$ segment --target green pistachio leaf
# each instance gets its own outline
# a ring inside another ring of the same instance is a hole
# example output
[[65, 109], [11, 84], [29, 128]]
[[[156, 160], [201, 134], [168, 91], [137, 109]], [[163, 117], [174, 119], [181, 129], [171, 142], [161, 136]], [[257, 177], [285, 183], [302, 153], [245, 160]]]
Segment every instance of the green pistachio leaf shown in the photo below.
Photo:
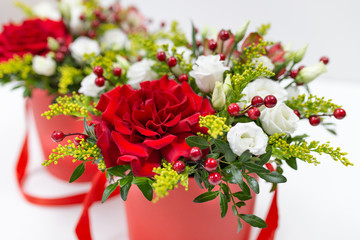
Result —
[[245, 162], [247, 163], [244, 163], [244, 166], [250, 171], [248, 172], [263, 173], [269, 173], [270, 171], [257, 164], [249, 162]]
[[241, 154], [240, 159], [239, 157], [240, 162], [246, 162], [250, 160], [252, 156], [252, 154], [248, 151], [250, 150], [247, 150]]
[[261, 166], [265, 164], [270, 160], [272, 153], [272, 149], [270, 148], [267, 152], [259, 157], [260, 159], [261, 160], [257, 163]]
[[70, 181], [69, 182], [71, 183], [78, 179], [84, 172], [85, 170], [85, 163], [82, 163], [76, 167], [70, 178]]
[[241, 184], [243, 182], [243, 178], [242, 175], [241, 170], [236, 167], [233, 165], [231, 165], [230, 170], [231, 170], [232, 178], [230, 180], [231, 183], [237, 184]]
[[246, 180], [251, 189], [257, 194], [259, 194], [260, 191], [259, 186], [259, 185], [256, 179], [248, 175], [244, 175], [244, 177]]
[[194, 175], [195, 180], [198, 185], [201, 189], [203, 189], [202, 182], [202, 180], [199, 173], [197, 171]]
[[228, 143], [225, 142], [217, 139], [214, 142], [216, 147], [216, 151], [219, 152], [223, 153], [225, 156], [225, 160], [229, 162], [233, 162], [236, 158], [236, 156], [232, 151]]
[[217, 191], [213, 192], [206, 192], [196, 197], [193, 201], [193, 202], [197, 203], [201, 203], [213, 200], [214, 199], [219, 195], [219, 192]]
[[247, 184], [243, 181], [241, 184], [239, 184], [240, 187], [245, 194], [250, 195], [251, 195], [250, 189]]
[[117, 180], [116, 182], [107, 186], [104, 191], [103, 194], [102, 198], [101, 203], [104, 203], [115, 189], [116, 189], [119, 183]]
[[267, 226], [266, 222], [262, 219], [254, 215], [248, 214], [240, 214], [239, 217], [243, 219], [243, 220], [249, 224], [254, 227], [262, 228], [266, 228]]
[[243, 192], [240, 191], [238, 192], [233, 193], [233, 196], [240, 200], [240, 201], [244, 201], [248, 200], [252, 198], [252, 196]]
[[270, 174], [258, 173], [258, 176], [267, 181], [267, 182], [276, 183], [285, 183], [287, 180], [284, 176], [279, 173], [275, 171], [271, 172]]
[[185, 139], [186, 143], [191, 147], [199, 147], [201, 149], [205, 149], [209, 147], [209, 144], [206, 139], [198, 136], [190, 136]]
[[286, 162], [289, 166], [295, 170], [297, 170], [297, 162], [295, 157], [290, 157], [292, 158], [286, 159]]
[[223, 218], [225, 217], [228, 210], [228, 204], [226, 196], [222, 193], [220, 193], [220, 201], [221, 217]]
[[125, 176], [125, 172], [130, 169], [129, 168], [127, 165], [118, 165], [107, 169], [107, 173], [108, 172], [113, 175], [116, 176], [123, 177]]
[[237, 233], [241, 231], [240, 230], [242, 229], [242, 224], [239, 217], [237, 218], [238, 224]]
[[149, 183], [139, 183], [137, 184], [136, 184], [147, 200], [152, 201], [153, 197], [153, 189]]

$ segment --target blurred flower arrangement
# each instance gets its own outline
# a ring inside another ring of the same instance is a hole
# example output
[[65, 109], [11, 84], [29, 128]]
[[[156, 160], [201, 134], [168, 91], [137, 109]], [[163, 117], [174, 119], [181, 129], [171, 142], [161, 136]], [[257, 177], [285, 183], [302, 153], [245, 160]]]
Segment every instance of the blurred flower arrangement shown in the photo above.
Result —
[[[51, 137], [57, 143], [71, 136], [75, 138], [56, 148], [43, 165], [55, 164], [67, 155], [82, 163], [75, 170], [69, 182], [74, 181], [83, 174], [86, 162], [97, 164], [99, 171], [106, 172], [109, 183], [103, 194], [103, 203], [118, 186], [122, 199], [126, 200], [130, 188], [136, 184], [147, 200], [155, 202], [164, 197], [179, 184], [188, 187], [188, 178], [193, 176], [200, 187], [208, 190], [194, 199], [197, 204], [219, 198], [222, 218], [226, 215], [229, 205], [238, 219], [239, 231], [242, 226], [241, 220], [260, 228], [266, 227], [266, 222], [254, 215], [241, 213], [241, 209], [251, 197], [251, 192], [259, 193], [258, 176], [273, 185], [273, 190], [281, 183], [286, 182], [281, 165], [286, 164], [297, 170], [297, 161], [319, 164], [316, 155], [325, 154], [347, 166], [351, 164], [340, 149], [317, 141], [307, 141], [307, 135], [294, 135], [299, 120], [307, 120], [311, 126], [321, 125], [334, 133], [329, 118], [342, 119], [346, 116], [345, 110], [330, 100], [310, 94], [308, 84], [326, 71], [327, 57], [322, 57], [319, 62], [311, 66], [300, 66], [307, 47], [294, 51], [281, 44], [266, 41], [266, 34], [270, 26], [262, 25], [254, 32], [246, 34], [249, 22], [241, 26], [237, 32], [223, 29], [217, 33], [205, 28], [200, 31], [193, 26], [190, 41], [175, 21], [168, 28], [164, 23], [156, 32], [147, 31], [148, 21], [133, 7], [125, 8], [115, 0], [60, 0], [57, 7], [45, 2], [32, 7], [17, 3], [29, 17], [23, 23], [6, 25], [0, 35], [0, 83], [17, 82], [16, 88], [23, 87], [25, 96], [30, 96], [33, 88], [42, 88], [58, 96], [55, 101], [43, 115], [49, 119], [58, 115], [70, 115], [84, 120], [84, 133], [64, 133], [60, 130], [55, 130]], [[241, 191], [234, 192], [229, 189], [232, 184], [240, 185]]]

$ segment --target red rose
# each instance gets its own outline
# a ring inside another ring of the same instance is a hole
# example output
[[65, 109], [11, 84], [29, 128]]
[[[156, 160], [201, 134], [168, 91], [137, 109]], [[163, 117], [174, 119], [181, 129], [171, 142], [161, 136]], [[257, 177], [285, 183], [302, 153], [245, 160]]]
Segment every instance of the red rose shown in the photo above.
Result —
[[194, 135], [201, 130], [198, 124], [200, 115], [206, 115], [214, 112], [209, 100], [195, 94], [189, 84], [185, 82], [180, 84], [164, 76], [159, 80], [143, 82], [140, 90], [133, 90], [130, 86], [126, 85], [114, 89], [102, 95], [96, 108], [102, 112], [101, 121], [96, 124], [96, 131], [98, 138], [97, 144], [101, 151], [107, 167], [111, 167], [117, 165], [131, 164], [133, 172], [137, 176], [153, 176], [152, 168], [161, 166], [161, 160], [164, 159], [171, 163], [175, 161], [180, 157], [188, 157], [190, 147], [186, 144], [185, 139], [189, 136]]
[[3, 31], [0, 35], [0, 61], [5, 61], [13, 57], [14, 54], [21, 56], [27, 53], [31, 53], [35, 55], [42, 55], [46, 54], [49, 50], [47, 44], [47, 38], [52, 37], [56, 39], [61, 38], [65, 40], [68, 45], [72, 40], [71, 36], [67, 32], [65, 25], [62, 21], [58, 21], [35, 19], [24, 21], [21, 25], [17, 25], [13, 24], [5, 25]]

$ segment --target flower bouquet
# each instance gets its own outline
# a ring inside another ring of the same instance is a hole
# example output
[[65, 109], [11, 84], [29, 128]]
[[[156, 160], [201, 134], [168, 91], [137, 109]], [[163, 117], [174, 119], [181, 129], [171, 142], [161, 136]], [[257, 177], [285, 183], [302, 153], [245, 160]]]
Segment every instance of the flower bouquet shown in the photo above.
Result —
[[[133, 8], [124, 8], [116, 1], [74, 1], [60, 0], [58, 15], [51, 11], [21, 6], [32, 18], [17, 26], [12, 25], [5, 27], [0, 37], [1, 54], [0, 73], [1, 82], [18, 81], [20, 87], [25, 87], [25, 96], [30, 96], [33, 88], [42, 88], [58, 95], [55, 101], [42, 115], [48, 119], [64, 116], [73, 116], [83, 121], [83, 129], [79, 132], [71, 132], [58, 128], [50, 135], [53, 141], [61, 144], [56, 147], [42, 165], [46, 166], [61, 163], [65, 157], [70, 157], [78, 164], [70, 178], [70, 182], [76, 181], [92, 163], [107, 176], [108, 184], [102, 195], [102, 203], [119, 187], [121, 198], [138, 211], [128, 210], [129, 219], [133, 212], [138, 225], [148, 212], [159, 215], [166, 222], [170, 211], [177, 207], [179, 212], [194, 213], [197, 207], [188, 204], [189, 196], [162, 212], [156, 206], [174, 195], [177, 199], [184, 192], [180, 185], [196, 196], [191, 197], [190, 202], [207, 204], [211, 201], [220, 206], [207, 205], [227, 224], [233, 221], [240, 233], [248, 229], [247, 223], [254, 227], [265, 228], [271, 224], [252, 214], [253, 200], [260, 191], [259, 178], [273, 185], [272, 191], [276, 191], [277, 185], [286, 182], [282, 167], [284, 163], [296, 170], [298, 160], [318, 165], [317, 155], [325, 154], [347, 166], [351, 164], [340, 149], [317, 141], [307, 141], [307, 135], [293, 135], [299, 121], [309, 121], [309, 127], [321, 125], [334, 134], [331, 118], [342, 119], [346, 116], [345, 110], [330, 100], [310, 94], [308, 84], [326, 71], [327, 57], [322, 57], [319, 62], [311, 66], [302, 66], [301, 61], [306, 53], [307, 45], [298, 50], [291, 50], [279, 42], [275, 43], [265, 40], [270, 25], [263, 25], [247, 35], [248, 21], [235, 32], [224, 29], [212, 33], [207, 29], [200, 30], [193, 26], [190, 41], [175, 21], [168, 29], [164, 23], [154, 32], [147, 31], [147, 21]], [[197, 236], [199, 219], [192, 221], [192, 216], [187, 215], [173, 225], [189, 230], [179, 235], [179, 239]], [[146, 239], [167, 239], [153, 234], [162, 231], [163, 226], [155, 220], [153, 226], [150, 222], [152, 233], [144, 231]], [[131, 239], [145, 239], [143, 235], [136, 234], [138, 226], [129, 228]], [[239, 239], [234, 228], [233, 233], [223, 239]], [[209, 228], [209, 239], [219, 238]], [[151, 205], [144, 203], [144, 199], [157, 203]], [[216, 218], [210, 214], [209, 222]], [[190, 230], [187, 224], [196, 225]], [[135, 195], [135, 191], [145, 196]]]

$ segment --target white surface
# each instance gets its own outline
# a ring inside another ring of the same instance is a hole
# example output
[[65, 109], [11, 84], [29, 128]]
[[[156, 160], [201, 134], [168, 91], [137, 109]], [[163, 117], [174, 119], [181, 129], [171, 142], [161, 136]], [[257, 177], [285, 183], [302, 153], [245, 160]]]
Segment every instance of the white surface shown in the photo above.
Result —
[[[347, 110], [348, 118], [337, 122], [339, 135], [336, 139], [320, 127], [311, 127], [305, 121], [302, 125], [304, 131], [311, 132], [313, 137], [322, 141], [330, 141], [335, 146], [341, 146], [343, 150], [349, 152], [349, 158], [356, 166], [347, 168], [325, 157], [320, 158], [322, 163], [316, 167], [300, 162], [298, 172], [285, 167], [285, 174], [289, 181], [279, 187], [280, 226], [276, 236], [277, 240], [325, 239], [330, 240], [342, 239], [347, 240], [360, 239], [359, 219], [360, 213], [359, 166], [360, 120], [358, 94], [360, 90], [360, 79], [358, 70], [359, 40], [360, 36], [359, 29], [360, 18], [358, 14], [359, 2], [355, 0], [333, 1], [320, 0], [292, 1], [287, 0], [265, 1], [238, 1], [224, 0], [220, 2], [211, 0], [205, 1], [125, 0], [123, 4], [134, 3], [139, 5], [142, 12], [156, 21], [178, 19], [184, 28], [190, 28], [190, 18], [200, 27], [208, 23], [216, 27], [237, 28], [247, 19], [252, 20], [251, 29], [261, 23], [272, 22], [272, 28], [269, 34], [271, 39], [294, 43], [294, 48], [301, 47], [305, 42], [310, 44], [305, 60], [306, 64], [314, 63], [323, 55], [327, 54], [330, 58], [329, 72], [311, 86], [314, 93], [333, 99]], [[56, 208], [35, 206], [26, 202], [19, 193], [15, 180], [15, 161], [23, 139], [24, 131], [23, 102], [20, 91], [10, 91], [10, 87], [1, 87], [0, 92], [0, 109], [1, 113], [0, 128], [0, 159], [2, 163], [0, 170], [0, 215], [0, 239], [75, 239], [74, 227], [81, 210], [80, 206]], [[91, 222], [94, 239], [108, 240], [112, 239], [125, 240], [126, 223], [121, 201], [116, 198], [103, 205], [95, 204], [91, 211]], [[88, 187], [83, 185], [65, 185], [56, 181], [49, 181], [49, 177], [40, 174], [30, 180], [28, 190], [35, 193], [51, 196], [64, 194]], [[10, 7], [12, 1], [2, 0], [0, 4], [0, 22], [10, 19], [19, 19], [19, 12]], [[255, 212], [264, 218], [269, 204], [268, 186], [263, 186]], [[43, 158], [36, 143], [32, 148], [32, 169], [42, 169], [38, 166]], [[23, 0], [27, 3], [39, 1]], [[34, 134], [32, 138], [36, 142]]]

